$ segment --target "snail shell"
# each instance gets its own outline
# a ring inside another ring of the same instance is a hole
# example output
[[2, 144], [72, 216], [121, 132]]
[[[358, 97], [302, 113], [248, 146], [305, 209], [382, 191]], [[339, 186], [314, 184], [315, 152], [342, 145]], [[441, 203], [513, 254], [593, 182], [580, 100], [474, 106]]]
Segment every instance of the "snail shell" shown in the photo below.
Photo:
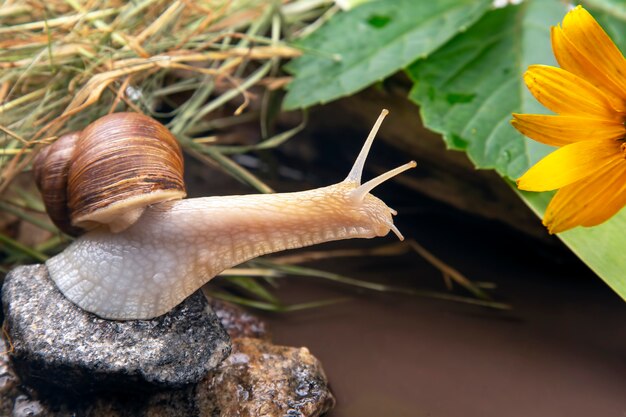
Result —
[[36, 158], [33, 163], [34, 174], [36, 183], [41, 193], [47, 211], [49, 216], [55, 225], [61, 230], [70, 235], [74, 236], [78, 235], [83, 231], [79, 228], [73, 227], [70, 220], [70, 213], [67, 204], [67, 177], [69, 165], [69, 161], [74, 150], [75, 143], [81, 132], [71, 132], [60, 137], [52, 144], [44, 148], [38, 153]]
[[42, 194], [46, 208], [53, 222], [64, 232], [73, 235], [105, 225], [113, 232], [120, 232], [134, 223], [149, 205], [165, 201], [182, 198], [186, 195], [183, 177], [183, 156], [178, 142], [166, 127], [150, 117], [137, 113], [114, 113], [101, 118], [86, 127], [83, 131], [64, 135], [52, 145], [43, 149], [34, 162], [36, 182]]

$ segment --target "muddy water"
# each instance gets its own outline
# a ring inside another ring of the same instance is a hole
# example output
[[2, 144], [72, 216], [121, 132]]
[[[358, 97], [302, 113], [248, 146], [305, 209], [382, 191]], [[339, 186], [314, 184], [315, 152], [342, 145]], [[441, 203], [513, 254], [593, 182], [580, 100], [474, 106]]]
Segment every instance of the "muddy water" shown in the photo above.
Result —
[[[348, 296], [352, 299], [341, 304], [309, 311], [284, 315], [267, 315], [277, 343], [307, 346], [323, 363], [338, 401], [330, 417], [437, 417], [622, 416], [626, 415], [626, 305], [583, 265], [561, 247], [540, 244], [493, 223], [481, 221], [435, 206], [418, 211], [405, 206], [400, 221], [404, 235], [415, 238], [436, 254], [475, 280], [495, 282], [497, 299], [513, 304], [514, 310], [505, 312], [447, 302], [396, 295], [363, 293], [308, 278], [283, 279], [279, 294], [292, 302]], [[361, 278], [420, 288], [443, 289], [439, 273], [416, 255], [392, 258], [347, 259], [319, 262], [313, 265]], [[387, 240], [348, 243], [350, 247], [391, 242]]]

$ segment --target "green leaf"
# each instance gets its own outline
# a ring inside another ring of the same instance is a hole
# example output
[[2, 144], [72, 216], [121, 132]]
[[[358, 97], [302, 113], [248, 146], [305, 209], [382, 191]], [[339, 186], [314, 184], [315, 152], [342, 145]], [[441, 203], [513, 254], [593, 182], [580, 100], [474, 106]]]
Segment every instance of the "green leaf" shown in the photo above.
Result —
[[284, 104], [285, 109], [302, 108], [329, 101], [358, 91], [398, 71], [420, 57], [426, 57], [458, 33], [464, 30], [480, 18], [490, 8], [491, 0], [447, 0], [427, 1], [405, 0], [387, 1], [383, 0], [368, 3], [336, 16], [299, 44], [306, 54], [294, 61], [286, 68], [296, 76], [289, 85]]
[[[522, 5], [493, 11], [487, 14], [468, 31], [454, 38], [429, 58], [415, 63], [407, 71], [415, 83], [410, 98], [421, 105], [422, 116], [427, 127], [441, 133], [450, 148], [465, 151], [478, 168], [495, 168], [504, 177], [516, 178], [552, 149], [522, 136], [509, 125], [511, 113], [549, 113], [528, 92], [521, 77], [529, 64], [556, 65], [551, 49], [549, 28], [561, 22], [569, 7], [559, 0], [527, 0]], [[592, 228], [579, 227], [558, 235], [566, 245], [626, 301], [626, 259], [623, 255], [623, 248], [626, 244], [626, 211], [622, 211], [608, 222]], [[623, 2], [612, 0], [590, 0], [584, 3], [623, 52], [626, 47], [626, 7]], [[551, 193], [520, 193], [520, 197], [541, 217], [551, 197]]]
[[[626, 211], [622, 211], [603, 224], [590, 228], [579, 227], [559, 234], [559, 238], [586, 264], [612, 288], [622, 299], [626, 300], [626, 258], [623, 254], [623, 249], [626, 245], [626, 236], [624, 232], [626, 228]], [[551, 193], [531, 193], [517, 191], [522, 198], [539, 216], [543, 216], [548, 203], [551, 197]]]
[[[626, 51], [626, 3], [621, 3], [619, 11], [615, 9], [603, 7], [603, 8], [588, 7], [588, 9], [620, 49], [622, 52]], [[607, 2], [604, 0], [597, 0], [592, 2], [588, 1], [583, 4], [587, 5]], [[607, 12], [606, 10], [610, 10], [612, 12]]]
[[[621, 19], [626, 21], [626, 3], [622, 0], [587, 0], [583, 2], [584, 6], [599, 13], [604, 13]], [[595, 16], [596, 18], [599, 16]], [[600, 22], [601, 24], [604, 22]]]
[[427, 127], [442, 134], [449, 148], [465, 151], [477, 167], [495, 169], [503, 176], [516, 178], [535, 162], [549, 152], [552, 148], [523, 137], [510, 124], [511, 112], [546, 113], [545, 109], [533, 98], [524, 85], [522, 76], [528, 65], [538, 63], [556, 65], [550, 48], [549, 27], [560, 22], [568, 8], [563, 2], [555, 0], [528, 1], [519, 6], [495, 10], [487, 14], [464, 34], [460, 34], [427, 59], [418, 61], [407, 69], [415, 84], [409, 97], [421, 106], [422, 119]]

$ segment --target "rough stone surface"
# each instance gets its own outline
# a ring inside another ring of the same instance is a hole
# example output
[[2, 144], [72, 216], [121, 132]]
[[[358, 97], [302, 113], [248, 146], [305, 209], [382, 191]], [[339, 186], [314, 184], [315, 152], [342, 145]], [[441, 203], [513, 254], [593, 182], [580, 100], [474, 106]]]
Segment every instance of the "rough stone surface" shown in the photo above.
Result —
[[0, 338], [0, 416], [11, 416], [13, 408], [13, 403], [12, 399], [16, 398], [21, 394], [19, 388], [19, 380], [12, 367], [9, 357], [10, 348], [4, 339], [5, 338]]
[[270, 336], [269, 332], [265, 323], [257, 317], [249, 313], [240, 307], [217, 299], [211, 298], [208, 302], [211, 307], [220, 320], [225, 329], [228, 333], [231, 339], [244, 337], [257, 338], [269, 340]]
[[[214, 371], [214, 375], [198, 385], [198, 399], [200, 407], [205, 413], [201, 416], [275, 417], [273, 416], [301, 417], [316, 417], [322, 415], [334, 407], [335, 401], [329, 389], [327, 379], [319, 361], [305, 348], [278, 346], [262, 340], [249, 338], [233, 339], [233, 353]], [[213, 408], [212, 414], [207, 412]]]
[[13, 349], [11, 356], [17, 373], [30, 385], [40, 385], [44, 388], [62, 388], [79, 393], [90, 391], [165, 388], [180, 387], [186, 384], [197, 383], [230, 353], [229, 337], [208, 305], [204, 296], [198, 292], [167, 314], [151, 320], [117, 321], [104, 320], [75, 306], [60, 293], [49, 278], [44, 264], [16, 268], [7, 275], [2, 291], [6, 327]]
[[[233, 354], [200, 383], [181, 388], [140, 395], [133, 394], [103, 393], [82, 397], [50, 395], [33, 390], [25, 390], [11, 369], [6, 350], [0, 356], [0, 367], [9, 381], [0, 392], [0, 416], [25, 417], [241, 417], [318, 417], [333, 408], [334, 399], [329, 389], [327, 380], [319, 362], [304, 348], [294, 348], [274, 345], [262, 339], [242, 338], [233, 340]], [[4, 341], [0, 337], [0, 348]]]
[[[48, 382], [32, 385], [33, 379], [21, 381], [14, 371], [12, 360], [23, 357], [23, 338], [11, 336], [13, 347], [0, 336], [0, 416], [23, 417], [298, 417], [319, 417], [333, 407], [335, 401], [329, 389], [326, 377], [320, 363], [307, 349], [277, 346], [267, 340], [268, 334], [265, 323], [238, 307], [224, 302], [211, 300], [210, 304], [233, 338], [232, 354], [197, 383], [174, 388], [140, 392], [118, 389], [138, 379], [138, 372], [123, 372], [116, 368], [114, 374], [119, 386], [112, 389], [110, 375], [102, 379], [102, 369], [110, 369], [110, 365], [92, 367], [93, 371], [106, 386], [93, 386], [90, 393], [52, 392], [47, 387], [51, 384], [68, 385], [64, 378], [73, 377], [73, 373], [63, 369], [56, 363], [35, 373], [24, 373], [25, 378], [37, 377]], [[45, 353], [52, 349], [55, 359], [61, 354], [50, 346], [60, 342], [64, 350], [80, 349], [81, 354], [88, 354], [93, 348], [88, 349], [83, 345], [94, 343], [93, 335], [83, 333], [84, 341], [74, 340], [75, 345], [70, 349], [67, 343], [52, 339], [50, 333], [58, 332], [55, 321], [89, 329], [96, 328], [100, 337], [107, 337], [113, 329], [124, 322], [111, 322], [71, 309], [41, 281], [46, 274], [40, 267], [23, 267], [12, 272], [4, 288], [3, 301], [14, 331], [16, 323], [31, 327], [29, 337], [40, 337], [47, 341]], [[140, 332], [148, 340], [131, 339], [132, 343], [141, 344], [142, 354], [151, 355], [154, 347], [145, 347], [158, 342], [151, 340], [165, 327], [165, 323], [137, 322], [131, 330]], [[162, 345], [162, 348], [181, 348], [174, 343], [188, 343], [195, 347], [194, 351], [187, 350], [187, 355], [196, 354], [203, 357], [197, 342], [202, 342], [206, 329], [197, 328], [195, 324], [184, 332], [178, 332], [180, 341]], [[209, 314], [204, 300], [200, 298], [180, 312], [187, 320], [200, 320], [207, 325], [206, 315], [213, 317], [208, 323], [215, 327], [214, 315]], [[15, 319], [18, 310], [27, 316], [65, 312], [70, 316], [57, 316]], [[177, 331], [184, 328], [176, 316], [169, 318], [169, 328]], [[113, 339], [128, 337], [127, 330], [114, 333]], [[44, 300], [35, 301], [38, 297], [28, 291], [41, 290]], [[166, 360], [161, 363], [163, 367], [177, 366]], [[202, 306], [203, 315], [195, 316], [198, 306]], [[51, 303], [60, 305], [53, 308], [45, 305]], [[83, 374], [88, 370], [83, 366], [79, 372]], [[22, 298], [28, 295], [34, 299], [30, 300]], [[24, 303], [14, 306], [6, 303]], [[177, 360], [169, 355], [168, 360]], [[34, 280], [34, 284], [23, 280]]]
[[12, 391], [0, 392], [0, 412], [2, 417], [206, 417], [318, 417], [330, 410], [334, 404], [334, 399], [329, 390], [327, 381], [320, 364], [306, 349], [277, 346], [260, 339], [243, 338], [234, 340], [233, 354], [201, 382], [184, 388], [157, 392], [144, 395], [101, 394], [79, 397], [49, 397], [32, 390], [26, 391], [17, 384], [12, 385]]

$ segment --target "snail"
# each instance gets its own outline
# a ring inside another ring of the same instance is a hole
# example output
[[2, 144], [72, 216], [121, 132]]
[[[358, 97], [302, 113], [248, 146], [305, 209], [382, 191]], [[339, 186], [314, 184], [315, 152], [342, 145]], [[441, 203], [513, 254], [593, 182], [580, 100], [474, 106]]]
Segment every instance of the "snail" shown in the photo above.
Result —
[[403, 240], [392, 219], [396, 212], [370, 193], [374, 187], [417, 164], [412, 161], [361, 184], [361, 175], [369, 149], [387, 111], [383, 109], [346, 179], [333, 185], [301, 192], [208, 197], [185, 199], [182, 154], [177, 141], [165, 127], [150, 117], [136, 113], [115, 113], [98, 119], [80, 132], [66, 135], [42, 150], [35, 160], [33, 169], [48, 211], [55, 224], [70, 235], [82, 234], [63, 251], [45, 262], [50, 276], [64, 296], [83, 309], [103, 318], [122, 320], [155, 318], [169, 311], [222, 271], [261, 255], [340, 239], [381, 237], [392, 231]]

